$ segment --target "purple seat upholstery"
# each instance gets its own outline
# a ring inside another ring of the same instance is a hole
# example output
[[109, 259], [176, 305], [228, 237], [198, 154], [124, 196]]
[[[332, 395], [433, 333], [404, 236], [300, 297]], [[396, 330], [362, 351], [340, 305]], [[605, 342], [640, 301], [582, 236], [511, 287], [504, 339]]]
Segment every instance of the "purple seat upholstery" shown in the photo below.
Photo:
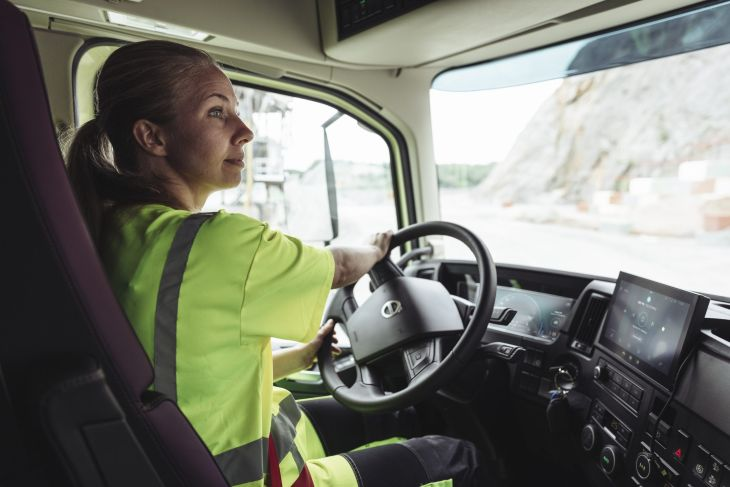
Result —
[[[3, 281], [0, 303], [0, 371], [4, 377], [9, 404], [0, 410], [0, 451], [14, 451], [0, 462], [0, 485], [15, 485], [15, 480], [22, 480], [23, 485], [71, 485], [55, 450], [38, 426], [34, 415], [33, 392], [66, 362], [78, 361], [80, 357], [100, 365], [109, 387], [121, 408], [131, 429], [164, 485], [214, 486], [227, 484], [207, 449], [174, 403], [162, 400], [152, 405], [143, 403], [143, 393], [152, 381], [152, 367], [112, 293], [69, 185], [53, 126], [33, 34], [25, 15], [6, 0], [0, 0], [0, 199], [4, 212], [0, 243], [0, 269]], [[11, 425], [16, 434], [14, 438], [3, 437], [2, 424]]]

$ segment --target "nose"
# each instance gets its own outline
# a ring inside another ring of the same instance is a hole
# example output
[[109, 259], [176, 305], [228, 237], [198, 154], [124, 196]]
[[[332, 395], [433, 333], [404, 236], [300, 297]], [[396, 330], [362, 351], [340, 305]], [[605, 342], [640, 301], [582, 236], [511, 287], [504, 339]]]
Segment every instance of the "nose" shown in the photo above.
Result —
[[239, 126], [236, 131], [234, 137], [234, 145], [244, 145], [250, 142], [254, 139], [254, 135], [250, 128], [239, 118]]

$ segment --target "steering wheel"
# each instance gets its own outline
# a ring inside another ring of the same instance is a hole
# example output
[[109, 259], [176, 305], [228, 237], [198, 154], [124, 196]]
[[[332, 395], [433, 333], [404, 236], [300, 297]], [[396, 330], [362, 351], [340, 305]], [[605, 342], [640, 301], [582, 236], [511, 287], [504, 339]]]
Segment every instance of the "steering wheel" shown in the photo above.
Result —
[[[354, 384], [348, 387], [340, 378], [335, 369], [335, 362], [330, 352], [330, 338], [326, 339], [318, 353], [318, 360], [323, 382], [334, 398], [351, 409], [362, 412], [379, 412], [400, 409], [420, 402], [448, 383], [463, 367], [480, 344], [489, 323], [494, 306], [497, 282], [495, 265], [485, 244], [470, 230], [453, 223], [435, 221], [408, 226], [393, 235], [388, 253], [369, 273], [375, 290], [362, 305], [358, 305], [353, 294], [354, 284], [340, 289], [329, 303], [325, 315], [344, 327], [350, 340], [355, 363], [356, 377]], [[476, 257], [480, 285], [472, 312], [460, 312], [456, 300], [439, 281], [405, 276], [389, 257], [390, 250], [412, 240], [430, 235], [450, 236], [464, 243]], [[376, 361], [393, 353], [400, 354], [408, 381], [406, 388], [393, 392], [386, 392]], [[442, 351], [443, 338], [459, 336], [458, 341], [444, 358]]]

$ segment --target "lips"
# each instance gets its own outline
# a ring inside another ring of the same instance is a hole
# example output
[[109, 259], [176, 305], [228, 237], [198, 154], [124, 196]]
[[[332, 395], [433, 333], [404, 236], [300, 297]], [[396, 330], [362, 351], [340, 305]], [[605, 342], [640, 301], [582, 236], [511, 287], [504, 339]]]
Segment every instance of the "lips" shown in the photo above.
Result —
[[229, 159], [225, 159], [224, 162], [234, 165], [240, 168], [244, 168], [244, 163], [243, 159], [239, 158], [231, 158]]

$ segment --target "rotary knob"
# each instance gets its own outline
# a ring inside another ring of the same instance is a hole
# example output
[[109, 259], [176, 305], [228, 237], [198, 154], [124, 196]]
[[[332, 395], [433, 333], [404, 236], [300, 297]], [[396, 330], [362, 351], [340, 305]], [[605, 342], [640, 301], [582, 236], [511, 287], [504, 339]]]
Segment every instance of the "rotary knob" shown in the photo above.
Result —
[[608, 372], [606, 367], [598, 365], [596, 365], [593, 370], [593, 376], [595, 380], [601, 381], [605, 381], [608, 377]]
[[650, 456], [648, 452], [642, 452], [637, 455], [635, 464], [635, 468], [637, 476], [642, 480], [647, 480], [651, 476], [652, 472], [652, 461]]
[[581, 434], [581, 445], [584, 451], [591, 452], [595, 450], [597, 443], [598, 436], [597, 432], [597, 428], [592, 424], [588, 424], [583, 427]]
[[619, 453], [617, 447], [613, 445], [606, 445], [601, 451], [599, 457], [599, 462], [601, 467], [606, 474], [610, 476], [614, 474], [617, 470], [619, 466]]

